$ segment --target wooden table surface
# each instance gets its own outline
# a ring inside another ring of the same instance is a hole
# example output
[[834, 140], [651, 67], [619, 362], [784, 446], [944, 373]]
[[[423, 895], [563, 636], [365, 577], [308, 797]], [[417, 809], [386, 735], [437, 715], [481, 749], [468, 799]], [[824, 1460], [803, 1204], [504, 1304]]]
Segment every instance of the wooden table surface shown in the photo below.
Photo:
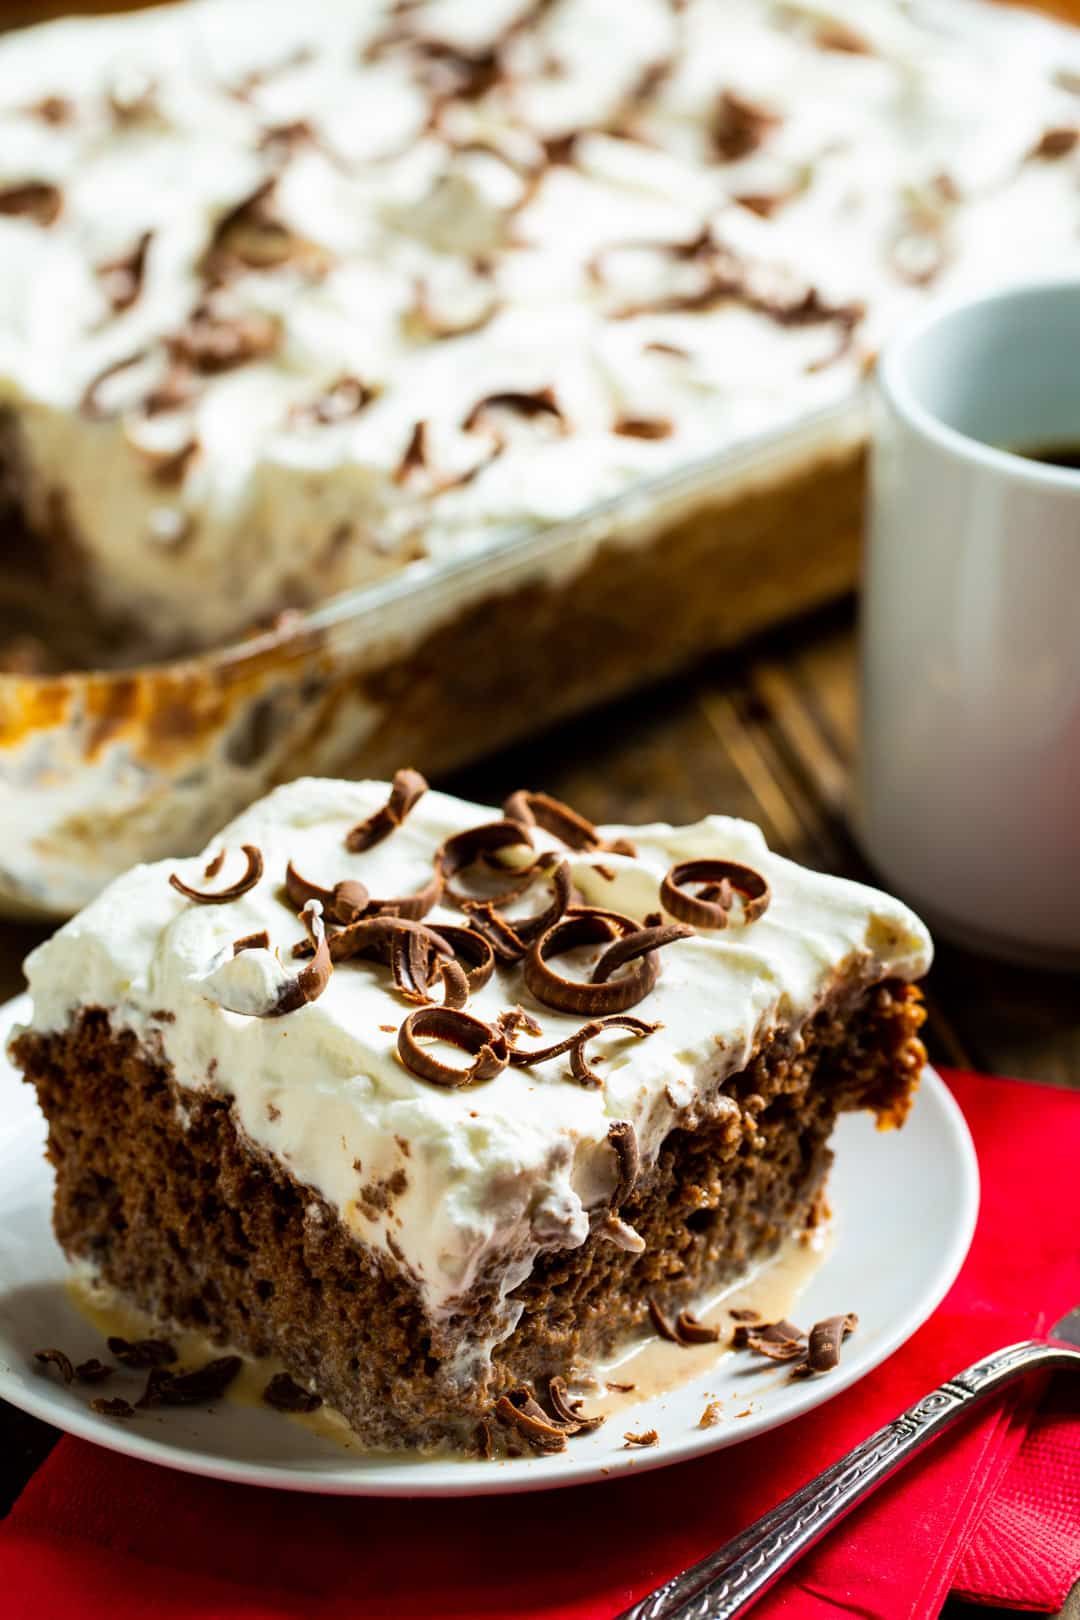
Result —
[[[481, 801], [497, 803], [513, 788], [525, 784], [560, 795], [595, 820], [691, 820], [714, 810], [760, 821], [773, 848], [816, 867], [857, 876], [867, 874], [847, 830], [846, 813], [856, 726], [852, 608], [847, 604], [775, 633], [737, 655], [729, 655], [650, 693], [619, 703], [470, 769], [441, 784]], [[1080, 1088], [1080, 998], [1076, 979], [992, 964], [954, 948], [942, 948], [929, 979], [928, 1044], [934, 1061]], [[8, 1505], [57, 1437], [47, 1427], [0, 1403], [0, 1513]], [[0, 996], [5, 998], [21, 988], [20, 961], [44, 931], [0, 923]], [[948, 1620], [987, 1620], [991, 1612], [949, 1603]], [[1080, 1587], [1065, 1612], [1080, 1620]]]

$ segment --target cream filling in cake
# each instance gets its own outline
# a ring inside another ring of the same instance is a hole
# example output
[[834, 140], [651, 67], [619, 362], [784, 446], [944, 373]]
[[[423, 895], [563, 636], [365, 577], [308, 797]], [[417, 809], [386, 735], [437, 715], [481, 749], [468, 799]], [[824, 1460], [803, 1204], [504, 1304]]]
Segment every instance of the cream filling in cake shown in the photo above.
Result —
[[[915, 301], [1023, 273], [1080, 267], [1080, 156], [1067, 141], [1080, 116], [1080, 40], [1070, 31], [969, 0], [687, 0], [437, 1], [399, 8], [372, 0], [191, 0], [142, 15], [49, 24], [0, 43], [0, 403], [15, 420], [11, 473], [32, 526], [76, 544], [98, 600], [160, 642], [209, 643], [278, 608], [372, 580], [425, 556], [437, 563], [517, 528], [573, 516], [623, 490], [850, 398], [882, 336]], [[187, 325], [209, 294], [212, 309], [193, 341]]]
[[[631, 838], [637, 853], [574, 852], [537, 827], [533, 848], [565, 853], [582, 902], [623, 912], [639, 922], [658, 909], [658, 885], [675, 862], [701, 858], [733, 859], [755, 868], [772, 886], [768, 910], [750, 924], [700, 932], [664, 947], [658, 983], [633, 1012], [662, 1026], [644, 1038], [614, 1029], [590, 1043], [589, 1058], [604, 1078], [602, 1088], [587, 1089], [569, 1078], [568, 1059], [504, 1070], [489, 1082], [451, 1091], [414, 1076], [397, 1055], [396, 1032], [410, 1008], [396, 991], [388, 967], [361, 959], [340, 963], [319, 998], [282, 1018], [259, 1017], [295, 969], [290, 946], [303, 935], [281, 886], [290, 860], [315, 885], [360, 878], [374, 897], [409, 894], [429, 881], [435, 852], [446, 838], [499, 813], [431, 790], [386, 841], [357, 855], [345, 852], [345, 832], [386, 802], [386, 784], [303, 780], [279, 789], [228, 826], [201, 857], [134, 868], [29, 957], [35, 1031], [62, 1031], [81, 1008], [105, 1007], [115, 1031], [127, 1030], [169, 1063], [179, 1087], [229, 1094], [246, 1136], [326, 1200], [358, 1242], [389, 1252], [413, 1275], [430, 1316], [444, 1319], [476, 1280], [494, 1271], [504, 1301], [546, 1249], [578, 1247], [589, 1234], [589, 1214], [612, 1196], [616, 1164], [607, 1132], [615, 1121], [632, 1121], [644, 1165], [650, 1165], [673, 1124], [692, 1124], [696, 1109], [736, 1109], [715, 1087], [778, 1028], [796, 1033], [832, 991], [923, 975], [932, 957], [928, 931], [902, 903], [861, 885], [811, 871], [771, 853], [757, 827], [717, 815], [690, 826], [601, 827], [604, 839]], [[468, 1012], [486, 1021], [519, 1004], [539, 1021], [543, 1035], [522, 1034], [518, 1044], [536, 1050], [576, 1032], [583, 1020], [536, 1002], [516, 967], [502, 968], [468, 1000]], [[173, 871], [194, 888], [219, 888], [241, 876], [245, 842], [259, 847], [265, 866], [258, 886], [228, 905], [193, 905], [169, 885]], [[442, 902], [423, 919], [427, 924], [466, 922], [461, 911]], [[271, 945], [233, 953], [234, 941], [265, 929]], [[224, 848], [226, 861], [212, 883], [203, 876], [209, 858]], [[521, 1307], [507, 1300], [499, 1337], [512, 1331]]]

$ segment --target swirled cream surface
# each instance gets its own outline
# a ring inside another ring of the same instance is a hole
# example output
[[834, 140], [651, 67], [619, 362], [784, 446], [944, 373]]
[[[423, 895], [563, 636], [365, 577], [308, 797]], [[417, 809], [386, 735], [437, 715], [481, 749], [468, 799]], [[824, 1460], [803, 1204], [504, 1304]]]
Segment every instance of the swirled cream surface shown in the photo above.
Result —
[[160, 645], [210, 643], [261, 616], [579, 513], [600, 501], [850, 398], [884, 332], [918, 300], [1036, 270], [1080, 268], [1080, 155], [1069, 142], [1080, 118], [1080, 41], [1070, 30], [966, 0], [473, 0], [346, 4], [339, 0], [194, 0], [140, 15], [51, 23], [0, 42], [0, 406], [10, 413], [10, 474], [33, 529], [78, 554], [96, 597]]
[[[932, 947], [925, 927], [902, 903], [872, 889], [808, 870], [770, 852], [755, 825], [715, 815], [688, 826], [601, 827], [604, 839], [631, 838], [636, 853], [573, 852], [537, 828], [533, 848], [565, 853], [580, 900], [642, 920], [659, 909], [659, 886], [673, 863], [705, 857], [740, 861], [767, 879], [772, 897], [764, 916], [705, 931], [663, 947], [657, 985], [631, 1011], [659, 1028], [644, 1037], [614, 1028], [589, 1044], [588, 1055], [603, 1083], [592, 1089], [574, 1081], [566, 1058], [505, 1070], [487, 1082], [453, 1090], [416, 1077], [398, 1056], [397, 1031], [411, 1007], [397, 992], [389, 966], [359, 958], [338, 964], [319, 998], [282, 1017], [260, 1016], [297, 968], [290, 951], [304, 933], [281, 887], [289, 861], [315, 885], [356, 878], [381, 899], [416, 892], [430, 879], [437, 848], [457, 832], [497, 818], [499, 812], [430, 790], [391, 836], [364, 853], [346, 852], [345, 832], [386, 802], [386, 784], [306, 779], [281, 788], [233, 822], [199, 858], [135, 867], [27, 959], [35, 1030], [62, 1030], [82, 1008], [98, 1006], [171, 1066], [178, 1086], [230, 1096], [245, 1135], [328, 1201], [358, 1241], [390, 1252], [411, 1272], [436, 1320], [480, 1278], [494, 1276], [504, 1297], [527, 1275], [540, 1252], [581, 1244], [614, 1190], [619, 1165], [607, 1133], [615, 1121], [630, 1121], [647, 1165], [674, 1123], [737, 1107], [716, 1089], [777, 1026], [796, 1032], [832, 991], [891, 977], [914, 980], [928, 968]], [[519, 1033], [518, 1045], [535, 1050], [576, 1032], [584, 1018], [554, 1011], [529, 994], [520, 966], [504, 966], [469, 999], [468, 1011], [488, 1022], [517, 1005], [538, 1020], [542, 1034]], [[195, 889], [218, 890], [243, 874], [245, 842], [259, 847], [264, 875], [253, 889], [226, 905], [194, 904], [169, 885], [173, 871]], [[462, 924], [465, 914], [444, 900], [424, 921]], [[265, 930], [269, 943], [234, 952], [234, 942]], [[212, 881], [203, 876], [209, 860], [223, 848], [226, 860]], [[532, 911], [542, 902], [532, 890], [519, 904]], [[514, 1328], [516, 1306], [507, 1302], [505, 1332]]]

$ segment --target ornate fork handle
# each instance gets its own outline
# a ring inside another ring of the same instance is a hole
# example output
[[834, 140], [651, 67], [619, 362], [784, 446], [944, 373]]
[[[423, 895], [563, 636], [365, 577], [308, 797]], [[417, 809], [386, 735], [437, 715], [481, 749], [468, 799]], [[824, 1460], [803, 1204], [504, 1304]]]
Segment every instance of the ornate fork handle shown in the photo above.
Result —
[[623, 1613], [618, 1620], [731, 1620], [773, 1584], [777, 1578], [827, 1531], [925, 1445], [995, 1391], [1029, 1371], [1072, 1365], [1080, 1372], [1080, 1351], [1064, 1345], [1030, 1342], [1018, 1343], [986, 1357], [932, 1391], [722, 1548], [674, 1578]]

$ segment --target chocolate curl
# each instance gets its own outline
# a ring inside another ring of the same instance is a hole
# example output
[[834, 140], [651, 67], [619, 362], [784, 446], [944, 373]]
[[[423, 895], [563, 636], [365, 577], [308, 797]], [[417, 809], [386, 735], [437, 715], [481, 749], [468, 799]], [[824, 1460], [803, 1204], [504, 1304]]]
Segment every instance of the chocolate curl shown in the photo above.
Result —
[[[356, 957], [364, 957], [391, 964], [394, 942], [401, 935], [419, 934], [433, 953], [440, 957], [452, 957], [452, 947], [422, 923], [395, 915], [373, 914], [364, 917], [331, 934], [328, 941], [331, 959], [335, 964]], [[300, 941], [293, 948], [293, 957], [306, 957], [312, 953], [311, 941]]]
[[735, 1327], [732, 1342], [734, 1348], [746, 1348], [770, 1360], [784, 1362], [799, 1360], [806, 1356], [806, 1337], [799, 1328], [786, 1319], [774, 1323], [751, 1326], [740, 1325]]
[[[761, 917], [768, 908], [771, 898], [770, 886], [762, 874], [741, 862], [708, 858], [675, 863], [664, 877], [660, 890], [660, 899], [664, 910], [685, 924], [704, 929], [725, 929], [731, 920], [729, 913], [736, 893], [742, 896], [744, 903], [742, 921], [745, 926]], [[687, 893], [683, 886], [690, 883], [705, 885], [697, 897]]]
[[98, 265], [96, 272], [114, 313], [119, 314], [130, 308], [137, 300], [142, 290], [147, 252], [154, 233], [146, 230], [127, 254]]
[[49, 182], [32, 181], [7, 187], [0, 191], [0, 215], [11, 217], [26, 217], [43, 228], [53, 224], [61, 212], [63, 200], [60, 190]]
[[[552, 888], [552, 899], [548, 906], [532, 917], [509, 919], [502, 915], [494, 901], [463, 900], [461, 904], [472, 918], [476, 928], [488, 937], [493, 947], [505, 961], [518, 961], [523, 957], [530, 941], [546, 931], [565, 914], [572, 897], [572, 884], [569, 862], [551, 853], [542, 856], [529, 868], [527, 888], [536, 876], [549, 878]], [[519, 885], [519, 896], [527, 890]]]
[[474, 431], [486, 413], [496, 409], [510, 410], [526, 418], [549, 417], [557, 422], [561, 432], [567, 431], [566, 417], [549, 386], [536, 391], [507, 391], [494, 393], [484, 397], [473, 406], [462, 421], [462, 430], [466, 432]]
[[681, 924], [647, 926], [612, 943], [604, 952], [593, 970], [592, 979], [594, 984], [606, 983], [617, 969], [629, 962], [643, 958], [667, 945], [693, 936], [693, 929]]
[[545, 1413], [526, 1388], [522, 1387], [501, 1396], [494, 1407], [494, 1415], [503, 1423], [513, 1428], [537, 1450], [550, 1453], [564, 1451], [566, 1447], [567, 1434], [571, 1432], [564, 1423], [554, 1420]]
[[571, 1400], [566, 1382], [561, 1376], [554, 1375], [549, 1379], [548, 1390], [548, 1398], [555, 1420], [564, 1426], [567, 1433], [586, 1433], [593, 1432], [601, 1426], [605, 1420], [603, 1415], [588, 1417], [582, 1416], [580, 1410], [581, 1402]]
[[345, 848], [353, 853], [362, 852], [380, 843], [401, 825], [428, 788], [425, 778], [413, 768], [403, 768], [395, 773], [390, 795], [385, 805], [350, 830], [345, 836]]
[[801, 1376], [807, 1376], [832, 1370], [839, 1364], [842, 1341], [858, 1326], [858, 1316], [853, 1313], [845, 1313], [817, 1322], [811, 1327], [805, 1363], [791, 1370]]
[[251, 844], [243, 844], [242, 849], [247, 861], [246, 871], [242, 877], [224, 890], [209, 893], [191, 888], [174, 873], [169, 876], [169, 884], [192, 903], [214, 905], [229, 903], [241, 897], [255, 888], [263, 875], [263, 858], [259, 848]]
[[611, 1209], [617, 1209], [632, 1195], [640, 1170], [640, 1152], [635, 1128], [631, 1121], [615, 1121], [608, 1127], [608, 1139], [617, 1160], [617, 1178], [609, 1201]]
[[301, 876], [290, 860], [286, 870], [285, 887], [290, 900], [298, 912], [308, 900], [316, 899], [321, 903], [326, 920], [337, 925], [346, 925], [356, 920], [363, 914], [369, 903], [369, 892], [363, 883], [354, 879], [340, 881], [330, 889], [321, 887]]
[[[527, 829], [511, 820], [506, 820], [468, 828], [448, 838], [435, 855], [435, 869], [449, 899], [463, 908], [476, 899], [453, 888], [450, 882], [474, 864], [483, 863], [491, 870], [498, 870], [498, 865], [493, 858], [499, 850], [515, 847], [531, 846], [531, 837]], [[535, 863], [531, 863], [509, 887], [488, 898], [487, 903], [495, 907], [521, 896], [533, 881]]]
[[273, 1017], [282, 1016], [318, 999], [327, 987], [333, 971], [331, 955], [323, 920], [321, 904], [316, 900], [308, 900], [301, 913], [301, 918], [314, 950], [313, 958], [294, 978], [283, 985], [275, 1005], [267, 1015]]
[[431, 931], [450, 946], [458, 963], [465, 963], [465, 974], [470, 992], [476, 992], [490, 980], [495, 968], [495, 955], [490, 942], [474, 929], [457, 925], [431, 925]]
[[[502, 1033], [479, 1019], [461, 1010], [434, 1005], [420, 1008], [408, 1015], [398, 1030], [397, 1049], [402, 1062], [412, 1073], [437, 1085], [457, 1089], [495, 1078], [507, 1066], [507, 1043]], [[423, 1035], [444, 1041], [474, 1056], [474, 1062], [465, 1069], [459, 1069], [436, 1058], [419, 1044], [418, 1037]]]
[[579, 946], [601, 943], [608, 946], [624, 937], [651, 934], [653, 930], [642, 930], [632, 918], [598, 908], [575, 907], [532, 943], [524, 961], [524, 978], [529, 989], [539, 1001], [560, 1011], [601, 1016], [623, 1012], [644, 998], [655, 985], [660, 969], [654, 953], [658, 945], [666, 941], [644, 942], [644, 951], [633, 951], [622, 959], [631, 961], [631, 971], [616, 980], [597, 982], [595, 970], [592, 983], [575, 980], [556, 974], [547, 960]]
[[519, 789], [503, 803], [504, 817], [526, 829], [536, 825], [559, 839], [570, 848], [579, 851], [603, 851], [631, 856], [637, 852], [628, 840], [619, 840], [609, 843], [602, 839], [595, 825], [563, 802], [545, 793]]
[[[551, 1060], [565, 1053], [571, 1053], [571, 1069], [575, 1078], [585, 1085], [596, 1088], [602, 1085], [602, 1078], [588, 1067], [584, 1057], [584, 1049], [587, 1043], [606, 1030], [614, 1028], [624, 1028], [639, 1036], [651, 1033], [662, 1026], [627, 1015], [617, 1015], [602, 1019], [593, 1020], [583, 1026], [573, 1035], [554, 1045], [542, 1049], [529, 1051], [514, 1047], [508, 1055], [511, 1066], [531, 1066]], [[534, 1033], [540, 1033], [537, 1025]]]
[[397, 990], [407, 1000], [425, 1005], [435, 1004], [435, 999], [431, 992], [433, 969], [441, 978], [444, 990], [442, 1006], [456, 1010], [465, 1006], [469, 998], [469, 980], [454, 956], [440, 957], [434, 953], [432, 942], [421, 930], [397, 930], [391, 944], [391, 965]]

